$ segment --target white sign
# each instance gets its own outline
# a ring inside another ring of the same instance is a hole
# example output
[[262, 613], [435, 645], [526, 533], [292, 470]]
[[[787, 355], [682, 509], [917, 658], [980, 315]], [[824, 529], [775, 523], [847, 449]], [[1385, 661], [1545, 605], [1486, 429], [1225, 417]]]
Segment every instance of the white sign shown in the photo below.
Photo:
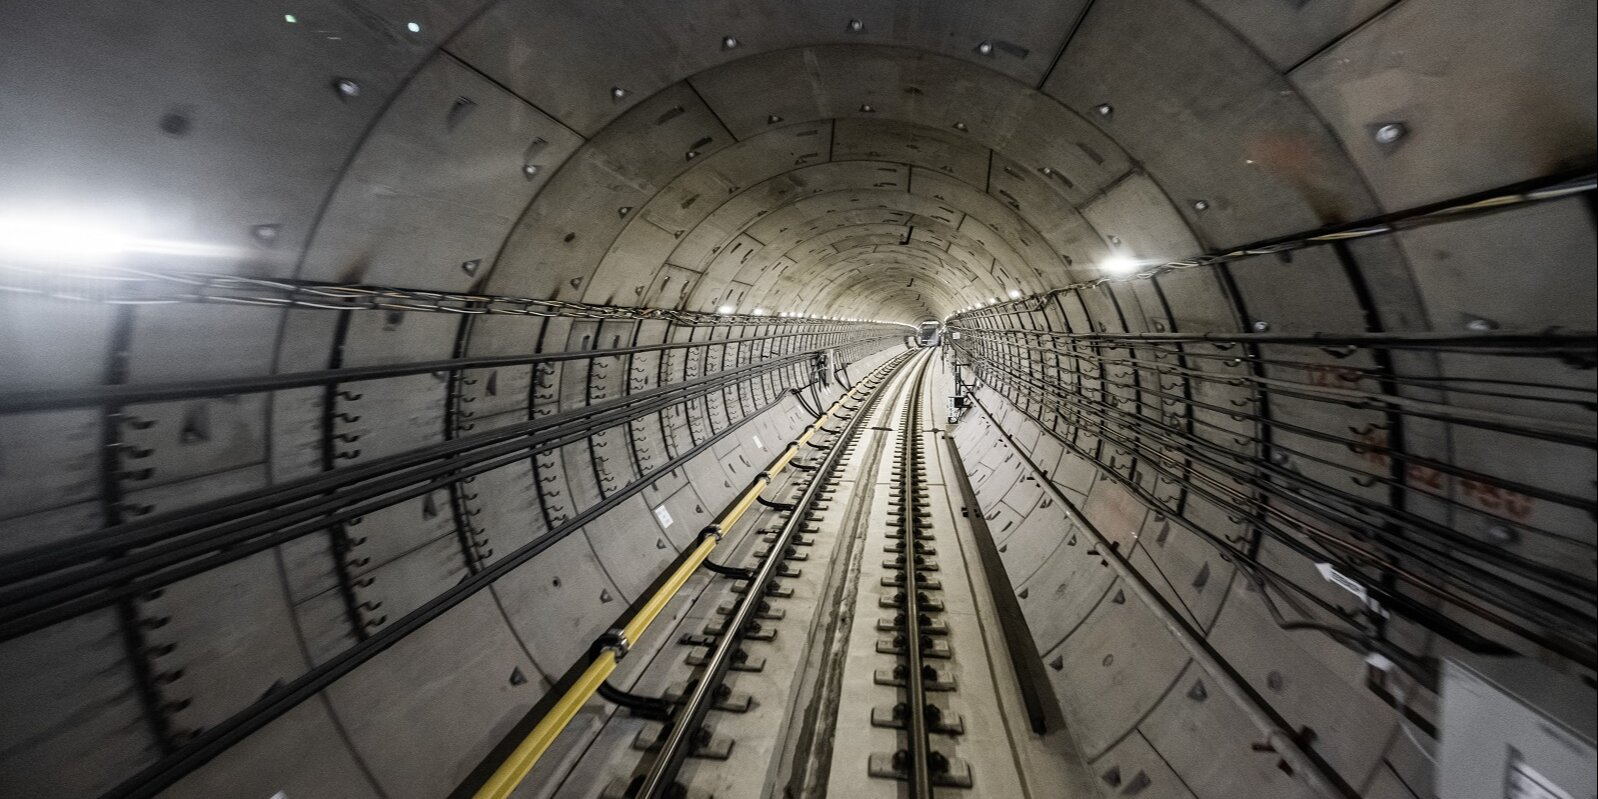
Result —
[[1362, 603], [1369, 603], [1367, 590], [1361, 583], [1336, 570], [1330, 563], [1317, 563], [1316, 568], [1325, 580], [1346, 590], [1358, 597]]
[[654, 509], [654, 513], [657, 519], [663, 528], [669, 528], [673, 523], [673, 518], [665, 506], [659, 506]]
[[1374, 598], [1370, 597], [1367, 588], [1357, 580], [1340, 572], [1329, 563], [1317, 563], [1316, 567], [1324, 579], [1356, 596], [1362, 603], [1377, 613], [1385, 617], [1389, 615]]

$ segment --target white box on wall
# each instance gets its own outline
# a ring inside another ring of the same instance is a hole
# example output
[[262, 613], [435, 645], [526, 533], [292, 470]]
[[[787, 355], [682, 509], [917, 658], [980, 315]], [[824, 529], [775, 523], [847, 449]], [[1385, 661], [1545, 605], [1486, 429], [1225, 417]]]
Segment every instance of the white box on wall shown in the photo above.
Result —
[[1598, 726], [1598, 693], [1580, 681], [1525, 658], [1466, 657], [1445, 659], [1443, 674], [1438, 795], [1446, 799], [1598, 799], [1598, 771], [1595, 767], [1595, 730]]

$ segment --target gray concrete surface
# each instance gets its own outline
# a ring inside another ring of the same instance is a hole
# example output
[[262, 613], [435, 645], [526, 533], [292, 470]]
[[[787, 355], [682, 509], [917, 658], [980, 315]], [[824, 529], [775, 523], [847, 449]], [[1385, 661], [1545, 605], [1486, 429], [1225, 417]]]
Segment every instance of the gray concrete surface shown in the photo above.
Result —
[[[917, 323], [1099, 277], [1109, 257], [1174, 260], [1593, 166], [1596, 122], [1592, 2], [1151, 0], [844, 2], [468, 0], [94, 3], [7, 3], [0, 32], [0, 236], [74, 249], [113, 237], [144, 244], [97, 258], [130, 269], [365, 284], [767, 317], [699, 327], [638, 318], [603, 320], [199, 304], [108, 305], [0, 290], [0, 394], [265, 376], [453, 358], [691, 343], [682, 349], [377, 380], [138, 403], [0, 414], [0, 556], [92, 537], [116, 522], [157, 515], [770, 360], [826, 342], [855, 377], [903, 345], [865, 338], [869, 320]], [[186, 776], [170, 796], [443, 797], [456, 787], [776, 446], [809, 420], [787, 390], [811, 382], [809, 367], [795, 364], [366, 515], [357, 527], [311, 534], [0, 644], [0, 796], [95, 797], [617, 491], [638, 493]], [[1326, 248], [1084, 289], [1012, 326], [1040, 331], [1232, 333], [1264, 320], [1275, 333], [1593, 329], [1595, 244], [1591, 194], [1352, 243], [1341, 259]], [[1103, 796], [1269, 798], [1306, 795], [1240, 716], [1150, 615], [1090, 556], [1065, 510], [1028, 476], [987, 419], [969, 414], [955, 435], [1069, 725]], [[1146, 505], [1077, 449], [1139, 465], [1149, 459], [1020, 396], [1013, 381], [979, 391], [1003, 428], [1279, 715], [1315, 732], [1312, 749], [1357, 796], [1433, 797], [1429, 741], [1368, 687], [1363, 654], [1311, 632], [1280, 630], [1224, 553]], [[1592, 500], [1594, 452], [1437, 422], [1411, 425], [1403, 451]], [[1579, 509], [1539, 503], [1503, 551], [1593, 582], [1593, 519]], [[1192, 378], [1192, 403], [1269, 409], [1270, 417], [1329, 432], [1369, 427], [1381, 414]], [[1409, 374], [1533, 380], [1592, 394], [1591, 368], [1427, 353], [1398, 363]], [[991, 362], [1078, 388], [1105, 377], [1097, 363], [1010, 348]], [[1592, 428], [1592, 409], [1458, 395], [1440, 402]], [[1507, 520], [1416, 497], [1414, 511], [1484, 542]], [[1317, 596], [1348, 604], [1302, 557], [1267, 541], [1259, 556]], [[1591, 680], [1591, 668], [1471, 619], [1455, 619], [1515, 651]], [[1187, 519], [1220, 536], [1247, 532], [1223, 509], [1187, 498]], [[765, 412], [669, 474], [650, 471], [769, 405]], [[1452, 645], [1401, 622], [1392, 633], [1409, 650], [1436, 657]], [[1296, 445], [1327, 463], [1364, 463], [1348, 447], [1305, 438]], [[0, 287], [29, 286], [13, 250], [0, 240]], [[1252, 437], [1260, 423], [1197, 408], [1192, 416]], [[1406, 683], [1411, 712], [1430, 719], [1436, 697]], [[1302, 473], [1386, 501], [1317, 465]], [[1375, 132], [1397, 122], [1405, 135], [1384, 143]], [[602, 709], [577, 725], [594, 735]]]

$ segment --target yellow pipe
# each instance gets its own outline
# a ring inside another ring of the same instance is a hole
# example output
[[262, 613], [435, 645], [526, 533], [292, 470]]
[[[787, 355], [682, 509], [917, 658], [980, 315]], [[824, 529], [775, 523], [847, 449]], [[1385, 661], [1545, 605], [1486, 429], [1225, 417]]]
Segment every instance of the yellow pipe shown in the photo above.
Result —
[[571, 688], [539, 722], [532, 731], [478, 791], [475, 796], [479, 799], [508, 797], [527, 775], [584, 704], [617, 667], [615, 653], [607, 650], [592, 662]]
[[[474, 795], [474, 799], [506, 799], [529, 773], [580, 709], [618, 666], [616, 651], [606, 649], [596, 657], [568, 690]], [[713, 550], [719, 541], [719, 536], [704, 536], [700, 543], [621, 630], [628, 647], [636, 642]], [[719, 532], [730, 529], [753, 504], [774, 475], [786, 468], [799, 451], [857, 389], [852, 389], [842, 396], [785, 448], [766, 470], [755, 478], [735, 503], [712, 523]]]
[[687, 559], [683, 561], [666, 582], [628, 622], [623, 628], [623, 634], [629, 646], [639, 640], [643, 633], [709, 555], [718, 543], [715, 537], [705, 536]]

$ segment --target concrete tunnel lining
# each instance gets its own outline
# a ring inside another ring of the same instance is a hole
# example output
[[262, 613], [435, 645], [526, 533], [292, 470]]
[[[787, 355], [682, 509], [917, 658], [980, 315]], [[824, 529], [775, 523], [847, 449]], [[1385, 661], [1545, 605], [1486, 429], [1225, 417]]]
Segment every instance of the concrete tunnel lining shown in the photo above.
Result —
[[[1379, 693], [1357, 646], [1285, 629], [1217, 538], [1256, 536], [1222, 502], [1176, 482], [1220, 479], [1239, 457], [1260, 481], [1290, 452], [1292, 480], [1346, 493], [1396, 519], [1497, 546], [1516, 570], [1491, 608], [1545, 639], [1515, 634], [1438, 596], [1419, 595], [1435, 627], [1402, 615], [1382, 628], [1383, 645], [1439, 663], [1472, 634], [1592, 685], [1591, 636], [1546, 619], [1591, 613], [1593, 530], [1592, 370], [1554, 344], [1515, 357], [1470, 343], [1427, 345], [1426, 336], [1591, 334], [1595, 251], [1591, 189], [1331, 245], [1164, 272], [1158, 264], [1592, 171], [1596, 80], [1591, 3], [1552, 2], [1509, 12], [1484, 0], [1269, 4], [1252, 0], [1114, 0], [788, 4], [419, 0], [383, 8], [321, 0], [299, 9], [248, 4], [96, 5], [73, 17], [19, 6], [0, 40], [0, 235], [63, 220], [134, 242], [115, 267], [241, 277], [262, 297], [308, 281], [403, 289], [386, 311], [253, 304], [80, 302], [25, 292], [112, 297], [90, 265], [64, 279], [0, 268], [0, 399], [111, 384], [168, 384], [591, 349], [594, 356], [221, 395], [0, 413], [0, 560], [188, 509], [735, 372], [742, 377], [678, 404], [660, 404], [537, 454], [365, 515], [356, 527], [296, 538], [130, 599], [0, 642], [0, 795], [101, 795], [267, 696], [613, 496], [627, 498], [177, 781], [166, 795], [439, 796], [456, 792], [754, 469], [843, 387], [793, 354], [829, 348], [853, 380], [900, 352], [910, 324], [940, 320], [983, 405], [952, 432], [1085, 775], [1082, 795], [1114, 795], [1113, 770], [1173, 797], [1312, 796], [1304, 783], [1280, 772], [1235, 704], [1191, 698], [1207, 678], [1145, 608], [1070, 542], [1094, 524], [1273, 711], [1316, 734], [1311, 750], [1352, 795], [1402, 799], [1435, 795], [1439, 773], [1418, 738], [1440, 722], [1438, 688], [1402, 673]], [[1311, 604], [1348, 602], [1290, 536], [1263, 536], [1247, 554]], [[422, 311], [426, 291], [538, 300], [537, 312], [475, 316]], [[1376, 441], [1394, 412], [1328, 401], [1329, 391], [1371, 388], [1433, 410]], [[1247, 370], [1224, 364], [1226, 336], [1261, 335]], [[1318, 522], [1328, 517], [1256, 484], [1260, 504]], [[1285, 339], [1392, 335], [1342, 353]], [[1113, 258], [1159, 273], [1099, 284]], [[1479, 590], [1444, 557], [1436, 578], [1453, 591]], [[550, 791], [590, 766], [565, 760], [543, 773]], [[1180, 394], [1183, 433], [1147, 408]], [[1189, 447], [1177, 467], [1158, 457], [1152, 439]], [[1505, 397], [1462, 388], [1488, 379], [1514, 383]], [[1575, 431], [1569, 441], [1523, 434], [1530, 430]], [[1145, 362], [1175, 351], [1176, 372]], [[573, 734], [600, 740], [597, 716]]]

